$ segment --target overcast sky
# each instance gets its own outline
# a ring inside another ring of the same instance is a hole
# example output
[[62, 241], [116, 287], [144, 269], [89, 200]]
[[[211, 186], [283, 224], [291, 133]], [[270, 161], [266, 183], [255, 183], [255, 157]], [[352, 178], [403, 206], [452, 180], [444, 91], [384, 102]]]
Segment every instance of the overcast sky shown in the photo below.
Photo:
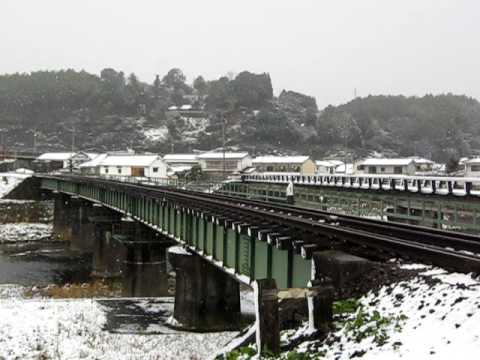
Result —
[[37, 70], [74, 68], [99, 73], [102, 68], [109, 67], [138, 75], [142, 81], [152, 82], [155, 74], [163, 75], [172, 67], [180, 67], [191, 82], [199, 73], [208, 79], [213, 79], [232, 71], [236, 73], [245, 70], [270, 73], [276, 95], [284, 88], [315, 96], [320, 107], [349, 101], [353, 97], [355, 87], [359, 96], [371, 94], [394, 94], [417, 95], [453, 92], [480, 98], [480, 0], [352, 0], [348, 1], [306, 0], [41, 0], [0, 0], [0, 73], [27, 72]]

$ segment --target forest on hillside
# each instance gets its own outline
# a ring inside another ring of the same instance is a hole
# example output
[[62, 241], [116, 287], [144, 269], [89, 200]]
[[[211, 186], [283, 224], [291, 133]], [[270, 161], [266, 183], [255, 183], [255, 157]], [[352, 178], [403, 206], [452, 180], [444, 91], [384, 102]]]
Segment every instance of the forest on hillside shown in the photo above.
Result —
[[[480, 105], [476, 99], [451, 94], [419, 97], [389, 96], [371, 96], [355, 99], [346, 104], [318, 109], [314, 98], [291, 90], [285, 90], [275, 97], [269, 73], [255, 74], [247, 71], [213, 80], [207, 80], [198, 75], [190, 85], [181, 69], [172, 69], [163, 76], [158, 75], [149, 83], [141, 82], [134, 73], [127, 76], [122, 72], [107, 67], [98, 75], [73, 70], [36, 72], [0, 76], [0, 131], [3, 147], [25, 151], [34, 148], [40, 151], [74, 149], [97, 151], [131, 148], [141, 151], [154, 151], [158, 152], [208, 150], [222, 145], [222, 126], [226, 127], [226, 145], [232, 148], [242, 148], [255, 154], [268, 153], [305, 153], [317, 158], [342, 156], [356, 158], [375, 153], [391, 156], [421, 155], [440, 161], [450, 161], [461, 157], [480, 154]], [[173, 106], [188, 105], [196, 111], [195, 115], [168, 110]]]

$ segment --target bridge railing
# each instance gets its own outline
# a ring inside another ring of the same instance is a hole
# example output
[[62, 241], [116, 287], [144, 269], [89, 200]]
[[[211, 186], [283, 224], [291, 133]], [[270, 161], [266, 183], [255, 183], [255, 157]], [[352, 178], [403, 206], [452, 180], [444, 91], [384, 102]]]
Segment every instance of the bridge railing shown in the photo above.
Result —
[[[186, 181], [182, 179], [155, 177], [139, 177], [116, 175], [85, 175], [68, 173], [67, 176], [76, 176], [109, 180], [133, 184], [153, 186], [166, 187], [170, 187], [188, 190], [192, 190], [211, 193], [221, 189], [224, 183], [219, 181], [215, 182], [199, 181]], [[56, 175], [54, 174], [43, 174], [46, 175]], [[67, 175], [63, 173], [60, 175]]]
[[380, 190], [390, 190], [412, 192], [427, 194], [471, 196], [480, 196], [480, 177], [428, 177], [397, 175], [299, 175], [285, 174], [286, 175], [277, 174], [273, 175], [267, 174], [242, 175], [242, 181], [249, 182], [262, 182], [269, 183], [286, 184], [291, 181], [295, 184], [315, 186], [325, 186], [357, 189]]

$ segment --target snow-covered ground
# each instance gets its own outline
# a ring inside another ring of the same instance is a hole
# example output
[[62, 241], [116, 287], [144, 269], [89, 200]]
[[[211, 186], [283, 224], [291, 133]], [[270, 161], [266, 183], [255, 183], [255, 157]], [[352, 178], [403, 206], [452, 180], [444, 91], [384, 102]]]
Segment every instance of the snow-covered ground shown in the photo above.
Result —
[[55, 300], [41, 299], [27, 300], [18, 297], [19, 289], [13, 286], [0, 286], [0, 359], [100, 359], [104, 360], [141, 359], [205, 359], [220, 349], [236, 333], [208, 333], [204, 334], [192, 333], [158, 334], [152, 335], [111, 333], [103, 329], [107, 323], [106, 308], [95, 300]]
[[[295, 351], [323, 355], [322, 359], [332, 359], [339, 360], [360, 357], [364, 359], [455, 359], [476, 359], [480, 351], [480, 280], [473, 279], [470, 275], [454, 273], [449, 273], [442, 269], [416, 264], [404, 268], [421, 270], [420, 274], [411, 280], [383, 287], [377, 292], [370, 292], [355, 302], [357, 309], [351, 313], [336, 316], [336, 329], [324, 342], [312, 341], [305, 342]], [[287, 331], [283, 333], [283, 341], [291, 340], [308, 332], [308, 326], [295, 331]]]
[[52, 233], [52, 224], [34, 223], [10, 223], [8, 224], [0, 224], [0, 243], [4, 243], [30, 241], [37, 241], [46, 239], [50, 237]]
[[28, 174], [23, 174], [17, 173], [11, 172], [13, 173], [0, 173], [0, 199], [11, 191], [26, 178], [30, 177], [30, 175]]
[[164, 140], [166, 139], [168, 135], [168, 131], [167, 127], [163, 126], [163, 127], [149, 129], [144, 131], [144, 134], [147, 139], [151, 141], [159, 141]]

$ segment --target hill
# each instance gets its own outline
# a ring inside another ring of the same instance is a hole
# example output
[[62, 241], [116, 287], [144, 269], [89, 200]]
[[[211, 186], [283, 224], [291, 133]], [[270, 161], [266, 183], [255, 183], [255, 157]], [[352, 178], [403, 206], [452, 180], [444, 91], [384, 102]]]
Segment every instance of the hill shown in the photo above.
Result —
[[386, 155], [421, 155], [443, 161], [480, 152], [480, 105], [477, 100], [465, 96], [447, 95], [416, 97], [392, 96], [371, 96], [356, 99], [344, 105], [327, 107], [320, 112], [314, 98], [294, 91], [282, 91], [278, 97], [274, 96], [269, 73], [255, 74], [245, 71], [234, 76], [208, 81], [199, 75], [190, 85], [180, 69], [172, 69], [162, 77], [157, 75], [150, 84], [139, 81], [135, 74], [128, 75], [107, 67], [99, 76], [82, 71], [47, 71], [0, 76], [0, 129], [3, 143], [8, 149], [50, 151], [74, 148], [92, 151], [133, 148], [139, 151], [155, 151], [159, 152], [205, 150], [223, 146], [222, 130], [225, 126], [225, 140], [228, 147], [245, 149], [255, 153], [307, 153], [316, 157], [343, 156], [346, 148], [351, 158], [378, 151]]

